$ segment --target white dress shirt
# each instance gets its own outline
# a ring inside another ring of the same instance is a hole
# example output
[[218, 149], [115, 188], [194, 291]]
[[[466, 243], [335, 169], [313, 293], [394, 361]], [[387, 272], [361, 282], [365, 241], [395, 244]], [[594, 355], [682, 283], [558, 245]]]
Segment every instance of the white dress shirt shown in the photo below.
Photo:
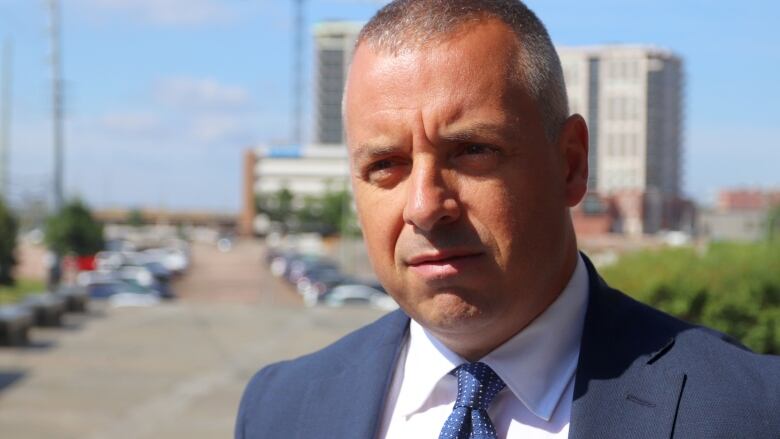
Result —
[[[573, 393], [574, 381], [588, 296], [588, 274], [580, 255], [576, 267], [568, 284], [558, 298], [540, 315], [522, 331], [480, 360], [490, 366], [507, 385], [491, 403], [488, 412], [499, 438], [514, 439], [567, 438], [568, 434]], [[457, 394], [457, 379], [449, 373], [457, 366], [467, 361], [447, 348], [419, 324], [412, 319], [406, 342], [398, 359], [379, 428], [379, 438], [394, 439], [425, 438], [436, 439], [452, 410]]]

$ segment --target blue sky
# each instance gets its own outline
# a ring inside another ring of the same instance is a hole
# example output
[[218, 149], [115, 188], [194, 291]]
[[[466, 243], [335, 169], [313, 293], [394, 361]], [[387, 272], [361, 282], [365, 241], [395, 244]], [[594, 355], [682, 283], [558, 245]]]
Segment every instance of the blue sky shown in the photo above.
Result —
[[[62, 0], [64, 71], [66, 83], [66, 187], [69, 195], [79, 195], [97, 207], [140, 207], [237, 211], [239, 207], [241, 152], [248, 147], [264, 143], [286, 143], [290, 132], [292, 16], [291, 0]], [[775, 84], [780, 76], [780, 3], [771, 1], [719, 2], [700, 0], [592, 0], [528, 0], [528, 4], [544, 20], [556, 44], [645, 43], [672, 49], [684, 58], [686, 71], [685, 126], [685, 192], [705, 202], [724, 186], [780, 187], [780, 121], [776, 113], [780, 102], [780, 88]], [[46, 196], [51, 180], [50, 72], [48, 68], [47, 11], [43, 0], [0, 0], [0, 39], [10, 37], [14, 43], [13, 114], [11, 162], [11, 199]], [[385, 2], [368, 0], [307, 0], [307, 27], [326, 19], [366, 20]], [[307, 109], [311, 107], [311, 32], [305, 36]], [[305, 122], [310, 132], [311, 116]]]

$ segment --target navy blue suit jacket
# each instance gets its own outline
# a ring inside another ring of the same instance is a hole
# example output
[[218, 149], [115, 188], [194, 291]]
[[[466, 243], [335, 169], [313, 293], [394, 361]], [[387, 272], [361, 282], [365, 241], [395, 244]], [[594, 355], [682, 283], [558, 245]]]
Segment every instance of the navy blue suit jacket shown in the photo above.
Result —
[[[569, 438], [763, 438], [780, 439], [780, 357], [764, 356], [752, 353], [717, 332], [688, 324], [635, 301], [605, 284], [587, 259], [590, 292], [575, 383]], [[345, 337], [321, 351], [294, 360], [269, 365], [256, 374], [247, 386], [240, 406], [235, 433], [237, 439], [280, 438], [311, 438], [366, 439], [375, 437], [398, 353], [408, 329], [409, 317], [399, 310]]]

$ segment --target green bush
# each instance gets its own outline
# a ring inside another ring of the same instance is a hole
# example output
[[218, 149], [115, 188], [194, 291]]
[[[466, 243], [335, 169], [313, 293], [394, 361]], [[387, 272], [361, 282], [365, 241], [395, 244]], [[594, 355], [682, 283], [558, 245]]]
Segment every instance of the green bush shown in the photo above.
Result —
[[13, 270], [17, 262], [15, 254], [16, 244], [18, 229], [18, 221], [2, 200], [0, 200], [0, 285], [4, 285], [9, 286], [14, 284]]
[[704, 252], [698, 253], [693, 249], [667, 249], [655, 251], [644, 251], [622, 257], [617, 264], [599, 270], [607, 282], [637, 299], [683, 319], [708, 326], [733, 336], [755, 351], [772, 354], [780, 354], [780, 241], [752, 244], [722, 243], [713, 244]]
[[49, 217], [46, 224], [45, 239], [46, 243], [56, 254], [63, 255], [71, 253], [80, 256], [92, 255], [102, 250], [104, 245], [102, 225], [94, 219], [89, 208], [79, 200], [68, 202], [56, 215]]
[[31, 294], [35, 294], [46, 291], [46, 284], [42, 280], [34, 279], [25, 279], [23, 278], [16, 281], [13, 286], [0, 286], [0, 305], [16, 303], [24, 299], [24, 297]]

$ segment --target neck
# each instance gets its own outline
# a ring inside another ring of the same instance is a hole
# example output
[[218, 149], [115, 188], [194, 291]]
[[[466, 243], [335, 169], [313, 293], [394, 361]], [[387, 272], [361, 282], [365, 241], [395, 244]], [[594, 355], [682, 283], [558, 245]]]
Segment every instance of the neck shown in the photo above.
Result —
[[547, 286], [538, 290], [530, 300], [523, 302], [523, 308], [519, 310], [508, 309], [496, 320], [486, 321], [480, 328], [471, 328], [467, 331], [448, 332], [436, 331], [431, 331], [445, 346], [463, 358], [470, 362], [478, 361], [526, 328], [553, 303], [555, 302], [570, 281], [577, 265], [578, 255], [576, 240], [572, 239], [566, 247], [566, 252], [561, 260], [560, 269], [555, 271], [554, 281], [548, 282]]

